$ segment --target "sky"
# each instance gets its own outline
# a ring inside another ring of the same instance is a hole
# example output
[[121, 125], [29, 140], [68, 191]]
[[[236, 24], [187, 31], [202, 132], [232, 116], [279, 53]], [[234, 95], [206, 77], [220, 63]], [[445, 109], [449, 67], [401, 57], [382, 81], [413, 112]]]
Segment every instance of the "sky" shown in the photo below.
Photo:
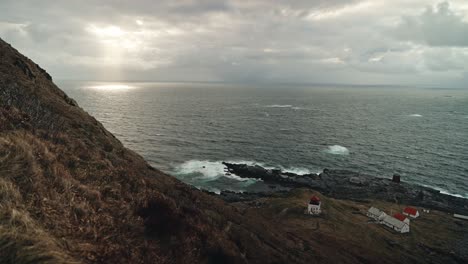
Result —
[[468, 83], [468, 0], [303, 0], [291, 1], [269, 0], [234, 1], [224, 0], [143, 0], [139, 1], [107, 0], [0, 0], [0, 37], [42, 66], [56, 79], [91, 80], [197, 81], [283, 83], [325, 83], [406, 85], [444, 87], [466, 87]]

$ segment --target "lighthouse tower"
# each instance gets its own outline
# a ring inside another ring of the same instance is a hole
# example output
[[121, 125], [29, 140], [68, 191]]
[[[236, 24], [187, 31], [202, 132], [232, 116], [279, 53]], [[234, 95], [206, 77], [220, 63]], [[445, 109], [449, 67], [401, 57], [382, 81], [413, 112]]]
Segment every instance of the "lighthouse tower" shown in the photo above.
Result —
[[319, 215], [321, 212], [321, 202], [320, 198], [314, 195], [315, 196], [312, 196], [308, 205], [308, 213], [314, 215]]

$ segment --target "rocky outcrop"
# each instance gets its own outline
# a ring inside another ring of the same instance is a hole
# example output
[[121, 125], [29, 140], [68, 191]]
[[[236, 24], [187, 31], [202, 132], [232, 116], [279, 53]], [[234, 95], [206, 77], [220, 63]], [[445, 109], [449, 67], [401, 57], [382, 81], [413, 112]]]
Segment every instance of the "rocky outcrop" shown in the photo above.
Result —
[[[223, 163], [230, 172], [240, 177], [260, 179], [270, 185], [276, 185], [294, 188], [305, 187], [319, 191], [324, 194], [333, 197], [343, 199], [357, 200], [376, 199], [398, 203], [408, 204], [440, 210], [452, 213], [468, 214], [468, 200], [444, 194], [439, 191], [429, 188], [404, 182], [396, 183], [390, 179], [380, 178], [351, 171], [345, 170], [332, 170], [326, 169], [320, 174], [313, 174], [299, 175], [278, 170], [265, 169], [257, 165], [253, 166], [242, 164]], [[233, 200], [232, 194], [228, 199]]]

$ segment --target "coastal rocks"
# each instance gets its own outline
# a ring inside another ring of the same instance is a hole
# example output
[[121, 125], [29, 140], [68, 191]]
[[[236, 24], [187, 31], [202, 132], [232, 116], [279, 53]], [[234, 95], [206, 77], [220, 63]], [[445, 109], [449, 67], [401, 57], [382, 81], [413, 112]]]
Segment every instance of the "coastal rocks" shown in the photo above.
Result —
[[270, 197], [282, 197], [287, 195], [289, 191], [282, 190], [281, 191], [267, 192], [242, 192], [244, 193], [229, 191], [224, 191], [220, 192], [219, 197], [223, 199], [225, 201], [230, 203], [237, 202], [244, 202], [256, 200], [261, 198]]
[[362, 186], [367, 185], [367, 181], [363, 178], [359, 177], [350, 177], [349, 180], [350, 183], [355, 185]]
[[[359, 200], [363, 200], [376, 199], [391, 202], [409, 204], [453, 213], [468, 214], [468, 200], [461, 198], [443, 194], [436, 190], [429, 188], [404, 182], [381, 178], [346, 170], [334, 170], [326, 169], [318, 175], [314, 174], [299, 175], [279, 170], [266, 169], [258, 165], [236, 164], [222, 162], [231, 173], [243, 178], [250, 178], [261, 179], [270, 186], [274, 185], [292, 188], [300, 188], [305, 187], [319, 191], [325, 195], [340, 199]], [[241, 200], [242, 194], [236, 194], [236, 200]], [[227, 201], [234, 200], [230, 197]]]
[[244, 178], [249, 178], [260, 179], [267, 183], [271, 183], [275, 184], [282, 183], [279, 185], [286, 186], [291, 186], [296, 187], [304, 182], [305, 186], [308, 184], [299, 178], [318, 178], [318, 176], [314, 174], [297, 175], [293, 173], [287, 172], [283, 172], [278, 169], [266, 169], [258, 165], [236, 164], [231, 163], [223, 162], [223, 165], [225, 165], [230, 173], [234, 173], [238, 176]]

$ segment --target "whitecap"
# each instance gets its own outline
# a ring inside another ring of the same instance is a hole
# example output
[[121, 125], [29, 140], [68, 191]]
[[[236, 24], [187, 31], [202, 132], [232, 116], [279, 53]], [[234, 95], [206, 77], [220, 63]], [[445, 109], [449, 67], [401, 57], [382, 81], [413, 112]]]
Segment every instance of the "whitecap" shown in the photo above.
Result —
[[328, 146], [328, 148], [324, 150], [327, 153], [335, 155], [347, 155], [349, 154], [349, 150], [346, 147], [338, 145], [334, 145], [332, 146]]
[[422, 115], [420, 114], [412, 114], [408, 116], [412, 117], [422, 117]]
[[303, 110], [306, 108], [302, 107], [292, 107], [293, 110]]
[[273, 108], [291, 108], [294, 106], [290, 105], [283, 105], [276, 104], [272, 105], [268, 105], [264, 107]]

